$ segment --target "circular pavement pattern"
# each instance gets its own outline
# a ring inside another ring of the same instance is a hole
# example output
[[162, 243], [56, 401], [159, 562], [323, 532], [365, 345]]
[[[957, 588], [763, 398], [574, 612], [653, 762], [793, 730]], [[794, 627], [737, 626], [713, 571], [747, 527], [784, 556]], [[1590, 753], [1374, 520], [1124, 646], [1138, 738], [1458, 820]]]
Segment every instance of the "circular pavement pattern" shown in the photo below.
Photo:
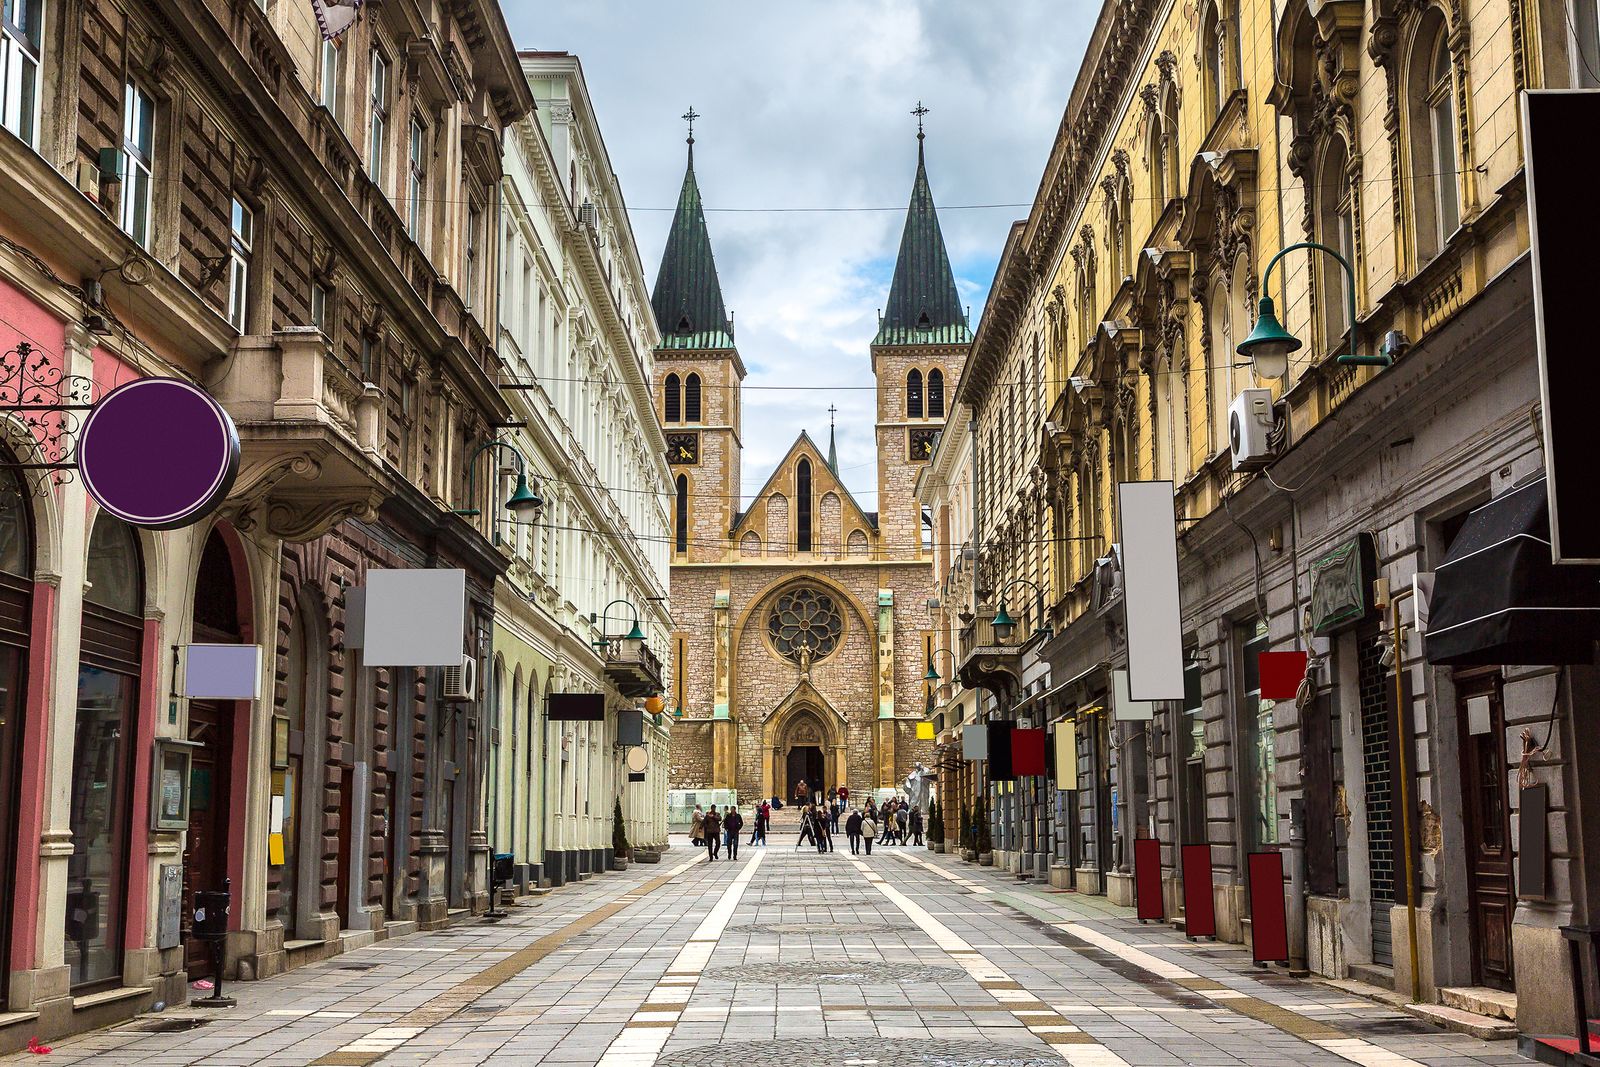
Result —
[[1060, 1057], [1018, 1046], [986, 1042], [934, 1040], [923, 1041], [862, 1038], [837, 1038], [824, 1041], [793, 1039], [698, 1046], [666, 1054], [656, 1061], [656, 1067], [785, 1067], [801, 1062], [811, 1067], [1062, 1067]]
[[822, 918], [816, 922], [757, 922], [728, 928], [730, 932], [779, 935], [802, 934], [817, 936], [831, 936], [869, 934], [882, 932], [883, 924], [853, 923], [841, 923]]
[[926, 966], [908, 963], [888, 963], [869, 961], [807, 961], [790, 963], [757, 963], [710, 968], [703, 973], [702, 978], [709, 981], [752, 982], [774, 984], [807, 985], [843, 983], [849, 984], [947, 982], [968, 977], [967, 972], [959, 968]]

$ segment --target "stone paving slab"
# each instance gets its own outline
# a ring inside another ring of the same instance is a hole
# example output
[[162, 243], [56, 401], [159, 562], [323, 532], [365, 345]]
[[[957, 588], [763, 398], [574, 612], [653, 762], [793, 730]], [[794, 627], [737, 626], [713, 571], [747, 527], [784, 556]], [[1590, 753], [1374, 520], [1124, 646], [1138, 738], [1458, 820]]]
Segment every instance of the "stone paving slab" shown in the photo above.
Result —
[[[523, 903], [499, 925], [469, 920], [448, 930], [395, 938], [266, 981], [229, 985], [241, 1004], [188, 1031], [156, 1034], [127, 1025], [62, 1042], [45, 1064], [299, 1065], [546, 1064], [564, 1067], [1039, 1067], [1053, 1063], [1087, 1067], [1327, 1065], [1331, 1067], [1525, 1067], [1512, 1045], [1451, 1034], [1329, 985], [1253, 970], [1247, 954], [1225, 945], [1194, 945], [1165, 926], [1142, 925], [1106, 900], [1018, 885], [1010, 876], [914, 848], [879, 847], [871, 857], [800, 850], [776, 834], [770, 848], [744, 847], [739, 861], [706, 862], [703, 852], [673, 849], [661, 865], [605, 875]], [[176, 1009], [161, 1020], [198, 1014]]]

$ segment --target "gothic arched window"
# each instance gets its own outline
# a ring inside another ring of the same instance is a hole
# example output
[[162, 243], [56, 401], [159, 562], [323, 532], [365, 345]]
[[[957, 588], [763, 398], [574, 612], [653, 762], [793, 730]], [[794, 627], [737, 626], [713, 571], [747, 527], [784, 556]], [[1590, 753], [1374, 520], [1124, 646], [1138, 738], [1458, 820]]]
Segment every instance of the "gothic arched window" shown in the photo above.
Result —
[[812, 467], [809, 460], [802, 458], [796, 466], [796, 551], [807, 552], [812, 551]]
[[697, 373], [690, 373], [685, 380], [684, 393], [684, 409], [685, 421], [691, 423], [699, 423], [702, 419], [701, 388], [701, 379]]
[[945, 414], [944, 399], [944, 382], [942, 372], [936, 368], [929, 371], [927, 377], [927, 413], [930, 418], [943, 418]]
[[923, 377], [921, 371], [913, 368], [907, 376], [907, 395], [906, 405], [908, 418], [923, 418]]
[[1440, 253], [1460, 223], [1460, 211], [1453, 70], [1444, 16], [1436, 10], [1429, 11], [1415, 40], [1408, 77], [1409, 117], [1412, 172], [1420, 177], [1413, 185], [1416, 248], [1419, 266]]
[[665, 381], [665, 406], [664, 421], [668, 423], [676, 423], [681, 421], [681, 386], [679, 377], [676, 373], [668, 375]]
[[674, 513], [674, 548], [679, 553], [686, 553], [688, 545], [688, 484], [686, 475], [679, 475], [676, 481], [676, 495]]

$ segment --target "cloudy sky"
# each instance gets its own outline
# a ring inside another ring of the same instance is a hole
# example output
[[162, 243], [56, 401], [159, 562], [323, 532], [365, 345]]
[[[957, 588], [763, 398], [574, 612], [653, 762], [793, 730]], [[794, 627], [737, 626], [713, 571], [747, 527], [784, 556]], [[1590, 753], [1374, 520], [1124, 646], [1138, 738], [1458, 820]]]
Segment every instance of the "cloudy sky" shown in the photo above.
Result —
[[930, 179], [956, 276], [975, 326], [1008, 228], [1032, 200], [1098, 6], [1087, 0], [1007, 0], [1002, 4], [937, 0], [823, 0], [761, 5], [720, 0], [591, 0], [568, 4], [505, 0], [508, 22], [519, 47], [571, 51], [580, 57], [614, 169], [620, 178], [648, 279], [653, 284], [684, 167], [684, 111], [696, 108], [696, 164], [719, 274], [746, 365], [744, 493], [754, 494], [802, 428], [826, 445], [830, 403], [837, 406], [841, 473], [865, 508], [876, 508], [873, 384], [868, 349], [887, 292], [915, 166], [915, 120], [909, 113], [920, 99], [931, 111], [926, 120]]

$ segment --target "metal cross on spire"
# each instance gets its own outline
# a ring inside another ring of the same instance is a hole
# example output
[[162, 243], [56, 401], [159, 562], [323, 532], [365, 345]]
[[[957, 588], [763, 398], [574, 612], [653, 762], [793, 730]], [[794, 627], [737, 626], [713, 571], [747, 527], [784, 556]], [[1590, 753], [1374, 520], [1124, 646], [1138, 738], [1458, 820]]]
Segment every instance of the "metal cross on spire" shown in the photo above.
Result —
[[931, 111], [919, 100], [915, 108], [910, 113], [917, 117], [918, 131], [918, 137], [919, 141], [924, 140], [924, 116]]
[[837, 409], [834, 405], [830, 404], [830, 407], [827, 409], [830, 415], [830, 434], [833, 431]]
[[691, 145], [695, 143], [693, 132], [693, 127], [695, 120], [702, 116], [691, 106], [687, 112], [680, 117], [688, 123], [688, 130], [687, 143]]

